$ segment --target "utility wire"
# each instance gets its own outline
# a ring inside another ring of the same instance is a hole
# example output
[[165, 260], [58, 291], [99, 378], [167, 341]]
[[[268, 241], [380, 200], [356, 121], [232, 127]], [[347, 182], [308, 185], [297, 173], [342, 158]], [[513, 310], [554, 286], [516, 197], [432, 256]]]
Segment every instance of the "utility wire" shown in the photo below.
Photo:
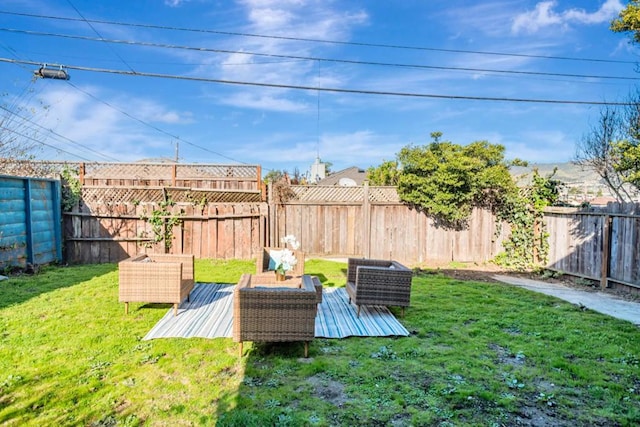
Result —
[[[137, 118], [105, 101], [100, 99], [94, 95], [78, 87], [67, 80], [67, 84], [95, 100], [120, 113], [138, 122], [159, 132], [169, 136], [201, 150], [241, 164], [246, 164], [246, 163], [232, 158], [180, 138], [142, 120]], [[24, 120], [74, 144], [82, 147], [104, 158], [118, 162], [119, 160], [101, 153], [55, 132], [51, 129], [47, 129], [32, 121], [27, 118], [19, 116], [17, 113], [1, 106], [0, 107], [10, 113], [12, 117], [18, 117]], [[16, 58], [18, 58], [16, 54], [4, 46], [2, 47]], [[21, 64], [18, 62], [15, 63], [26, 69], [24, 62]], [[33, 64], [33, 61], [28, 61], [27, 64]]]
[[[342, 45], [396, 49], [443, 52], [448, 53], [457, 53], [513, 57], [559, 60], [597, 62], [607, 63], [636, 64], [636, 61], [629, 61], [594, 58], [587, 58], [545, 55], [525, 54], [501, 52], [454, 49], [435, 48], [431, 47], [384, 44], [361, 42], [353, 42], [307, 38], [269, 35], [226, 31], [213, 30], [150, 24], [135, 23], [100, 20], [84, 20], [87, 22], [102, 24], [165, 30], [204, 33], [221, 35], [296, 41]], [[55, 20], [72, 21], [79, 21], [79, 19], [75, 18], [4, 11], [0, 11], [0, 14]]]
[[118, 162], [119, 160], [113, 157], [103, 154], [99, 152], [94, 149], [80, 143], [72, 140], [64, 136], [33, 121], [26, 117], [22, 116], [15, 112], [1, 105], [0, 104], [0, 109], [1, 109], [31, 124], [71, 143], [85, 149], [90, 152], [98, 155], [108, 160], [114, 161]]
[[[141, 119], [136, 117], [121, 109], [103, 100], [67, 81], [68, 84], [77, 90], [112, 109], [119, 112], [127, 117], [163, 134], [194, 147], [207, 152], [237, 163], [245, 164], [247, 163], [232, 158], [221, 153], [210, 150], [209, 149], [183, 139]], [[145, 75], [135, 71], [132, 75]]]
[[[188, 76], [182, 76], [167, 74], [143, 72], [138, 72], [90, 67], [65, 65], [62, 67], [74, 70], [105, 73], [123, 75], [181, 80], [234, 85], [286, 89], [340, 93], [387, 96], [444, 99], [461, 100], [494, 101], [528, 103], [561, 104], [629, 106], [633, 103], [618, 102], [596, 101], [558, 100], [523, 98], [493, 97], [474, 96], [431, 94], [410, 92], [377, 91], [339, 88], [331, 88], [295, 85], [227, 80]], [[32, 61], [26, 61], [4, 58], [0, 58], [0, 62], [15, 63], [21, 63], [33, 65], [40, 65], [40, 63]]]
[[[91, 22], [87, 20], [71, 1], [72, 0], [66, 0], [69, 4], [76, 12], [82, 19], [93, 31], [102, 41], [104, 38], [91, 23]], [[116, 51], [111, 45], [107, 44], [109, 48], [118, 58], [130, 71], [135, 72], [135, 71]]]
[[38, 36], [52, 37], [90, 41], [96, 41], [119, 44], [172, 49], [176, 49], [237, 55], [237, 54], [287, 59], [291, 59], [311, 61], [318, 61], [359, 65], [384, 66], [391, 67], [425, 69], [431, 69], [449, 71], [458, 71], [488, 73], [565, 77], [596, 79], [640, 80], [640, 77], [610, 76], [539, 72], [527, 71], [487, 69], [463, 67], [438, 66], [414, 64], [390, 63], [314, 57], [299, 56], [278, 54], [229, 50], [200, 47], [175, 45], [139, 41], [107, 39], [85, 36], [15, 29], [11, 28], [0, 28], [0, 31]]
[[92, 160], [86, 158], [52, 145], [46, 143], [24, 134], [15, 130], [7, 128], [2, 129], [22, 137], [33, 141], [37, 143], [53, 149], [59, 152], [65, 153], [83, 160], [91, 162]]
[[[118, 162], [119, 160], [113, 157], [101, 153], [96, 150], [86, 146], [60, 134], [51, 129], [46, 128], [26, 117], [22, 116], [15, 112], [15, 110], [18, 106], [19, 99], [17, 97], [15, 101], [10, 107], [14, 109], [14, 111], [4, 106], [0, 105], [0, 108], [10, 114], [10, 118], [18, 118], [48, 132], [73, 144], [83, 148], [90, 152], [106, 159]], [[16, 52], [3, 45], [3, 48], [6, 50], [16, 58], [18, 57]], [[27, 67], [23, 64], [20, 68], [27, 69]], [[31, 79], [30, 84], [34, 83], [36, 79]], [[26, 87], [23, 93], [26, 93], [27, 89]]]

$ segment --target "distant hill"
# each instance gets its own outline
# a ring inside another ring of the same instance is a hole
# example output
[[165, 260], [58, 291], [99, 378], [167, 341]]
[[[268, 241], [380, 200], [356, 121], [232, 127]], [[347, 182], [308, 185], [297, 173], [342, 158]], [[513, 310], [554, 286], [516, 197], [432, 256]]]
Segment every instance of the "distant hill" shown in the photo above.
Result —
[[578, 205], [584, 202], [595, 202], [595, 200], [610, 200], [614, 197], [610, 190], [596, 173], [590, 170], [584, 169], [580, 166], [570, 162], [559, 162], [557, 163], [545, 163], [531, 164], [527, 167], [511, 167], [511, 173], [516, 180], [518, 186], [523, 187], [530, 185], [534, 169], [537, 169], [539, 174], [544, 177], [547, 177], [554, 173], [553, 178], [564, 184], [560, 196], [560, 200], [567, 204]]
[[601, 179], [597, 174], [590, 170], [585, 170], [580, 166], [570, 162], [561, 162], [557, 163], [541, 163], [531, 164], [527, 167], [511, 167], [511, 173], [517, 180], [520, 185], [526, 185], [530, 183], [533, 170], [537, 169], [539, 174], [544, 177], [550, 176], [556, 170], [554, 178], [570, 186], [580, 186], [585, 185], [589, 186], [604, 185]]

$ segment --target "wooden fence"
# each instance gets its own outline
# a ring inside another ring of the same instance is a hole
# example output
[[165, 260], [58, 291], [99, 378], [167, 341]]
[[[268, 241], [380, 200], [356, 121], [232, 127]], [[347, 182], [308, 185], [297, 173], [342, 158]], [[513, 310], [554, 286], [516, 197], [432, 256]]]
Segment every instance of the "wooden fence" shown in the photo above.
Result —
[[77, 166], [80, 183], [86, 187], [175, 187], [197, 189], [240, 190], [256, 191], [261, 189], [261, 167], [254, 165], [225, 165], [203, 164], [151, 163], [81, 163]]
[[501, 224], [498, 231], [494, 215], [489, 211], [477, 209], [473, 211], [467, 229], [453, 230], [441, 227], [423, 213], [410, 208], [399, 200], [395, 187], [370, 187], [366, 186], [358, 187], [293, 186], [294, 197], [282, 204], [269, 201], [270, 223], [270, 242], [276, 245], [284, 235], [293, 234], [300, 240], [302, 249], [308, 256], [361, 257], [394, 259], [410, 264], [437, 262], [485, 262], [490, 260], [502, 250], [502, 241], [509, 227]]
[[[154, 234], [148, 219], [152, 212], [159, 209], [163, 200], [167, 198], [177, 203], [170, 207], [170, 215], [180, 219], [180, 225], [173, 229], [169, 251], [173, 253], [192, 253], [198, 258], [253, 259], [263, 246], [277, 246], [284, 235], [293, 234], [301, 241], [302, 249], [308, 256], [359, 257], [394, 259], [411, 265], [419, 263], [487, 262], [502, 250], [502, 239], [508, 231], [506, 225], [497, 230], [494, 216], [486, 210], [474, 210], [467, 229], [457, 231], [440, 227], [430, 218], [400, 202], [395, 187], [364, 187], [292, 186], [294, 197], [285, 203], [261, 202], [257, 191], [203, 191], [206, 201], [194, 196], [199, 189], [140, 187], [108, 187], [85, 186], [82, 190], [82, 205], [64, 215], [64, 226], [66, 258], [70, 263], [115, 262], [142, 251], [165, 252], [164, 244], [153, 242]], [[226, 203], [219, 198], [227, 198], [230, 202]]]
[[[73, 210], [64, 213], [65, 257], [69, 263], [116, 262], [140, 252], [163, 253], [190, 253], [199, 258], [228, 258], [250, 259], [265, 245], [267, 206], [264, 199], [259, 166], [233, 165], [130, 163], [132, 164], [89, 163], [78, 165], [77, 174], [81, 187], [80, 201]], [[164, 227], [170, 228], [168, 245], [156, 239], [160, 234], [165, 238]], [[152, 222], [162, 221], [160, 233], [154, 229]], [[172, 219], [179, 223], [174, 227], [165, 226]]]
[[614, 205], [600, 210], [583, 210], [572, 208], [549, 208], [545, 213], [546, 230], [549, 234], [549, 257], [548, 268], [600, 282], [600, 287], [617, 287], [636, 293], [640, 293], [640, 216], [634, 213], [623, 213]]
[[[176, 205], [171, 206], [171, 215], [181, 217], [181, 224], [172, 232], [170, 252], [187, 252], [203, 258], [254, 258], [262, 246], [279, 245], [283, 236], [293, 233], [301, 242], [303, 251], [309, 256], [392, 258], [407, 263], [488, 262], [502, 250], [502, 242], [508, 231], [508, 226], [497, 223], [489, 211], [474, 210], [465, 230], [453, 230], [439, 227], [432, 219], [400, 202], [394, 187], [351, 187], [291, 186], [292, 197], [284, 202], [266, 201], [259, 166], [193, 165], [169, 164], [49, 163], [37, 165], [36, 170], [54, 173], [63, 168], [76, 170], [82, 186], [81, 202], [73, 211], [63, 213], [63, 228], [66, 260], [71, 263], [115, 262], [142, 251], [165, 252], [164, 244], [154, 243], [150, 224], [145, 218], [169, 199]], [[640, 290], [640, 207], [608, 206], [605, 210], [549, 209], [545, 214], [546, 231], [549, 235], [549, 268], [601, 282], [602, 286], [623, 286], [632, 290]], [[35, 166], [16, 163], [13, 167], [20, 172]], [[4, 164], [3, 170], [12, 165]]]
[[[180, 224], [172, 229], [169, 253], [192, 253], [198, 258], [245, 259], [253, 258], [264, 245], [264, 239], [266, 223], [266, 203], [215, 203], [204, 207], [192, 204], [178, 203], [171, 208], [171, 215], [180, 219]], [[64, 214], [64, 233], [66, 237], [65, 257], [69, 263], [116, 262], [141, 252], [165, 253], [164, 242], [153, 243], [154, 235], [151, 225], [145, 218], [149, 218], [153, 210], [160, 209], [156, 203], [121, 203], [103, 207], [90, 212], [68, 212]]]

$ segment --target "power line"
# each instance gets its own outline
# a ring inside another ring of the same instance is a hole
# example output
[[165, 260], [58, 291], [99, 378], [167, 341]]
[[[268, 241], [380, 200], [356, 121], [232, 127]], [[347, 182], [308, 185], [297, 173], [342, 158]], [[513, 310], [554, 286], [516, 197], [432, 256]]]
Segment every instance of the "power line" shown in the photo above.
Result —
[[[72, 87], [99, 102], [119, 112], [127, 117], [140, 123], [148, 127], [177, 140], [204, 151], [235, 162], [243, 164], [247, 164], [246, 163], [232, 158], [223, 154], [213, 151], [201, 146], [183, 139], [156, 126], [134, 116], [123, 110], [118, 108], [111, 104], [76, 86], [70, 82], [66, 82]], [[144, 75], [134, 71], [132, 75]]]
[[[119, 161], [116, 159], [99, 152], [60, 134], [56, 132], [51, 129], [46, 128], [26, 117], [24, 117], [4, 106], [0, 105], [0, 108], [4, 110], [9, 113], [12, 117], [16, 117], [21, 119], [48, 132], [73, 144], [83, 148], [104, 158], [109, 159], [115, 161]], [[3, 45], [4, 49], [18, 59], [16, 52], [11, 50], [7, 47]], [[19, 98], [16, 98], [14, 103], [8, 107], [17, 108], [19, 100]], [[27, 89], [26, 86], [22, 94], [26, 93]], [[21, 68], [26, 69], [26, 66], [22, 65]], [[36, 80], [31, 80], [32, 85]]]
[[[71, 1], [72, 0], [66, 0], [69, 4], [76, 12], [82, 19], [93, 31], [102, 41], [104, 38], [91, 23], [91, 22], [87, 20]], [[134, 69], [113, 49], [111, 45], [107, 44], [109, 48], [116, 56], [130, 71], [134, 71]]]
[[46, 143], [38, 140], [34, 138], [12, 129], [6, 128], [2, 128], [2, 129], [15, 134], [22, 137], [33, 141], [37, 143], [53, 149], [59, 152], [65, 153], [78, 158], [82, 160], [88, 161], [90, 162], [91, 160], [65, 150]]
[[1, 109], [31, 124], [71, 143], [85, 149], [90, 152], [98, 155], [108, 160], [114, 161], [118, 162], [119, 160], [115, 158], [101, 153], [92, 148], [72, 140], [64, 136], [33, 121], [26, 117], [22, 116], [11, 110], [1, 105], [0, 104], [0, 109]]
[[[133, 72], [121, 70], [67, 65], [63, 67], [74, 70], [134, 76], [171, 79], [233, 85], [312, 91], [354, 94], [388, 96], [459, 100], [492, 101], [527, 103], [562, 104], [628, 106], [634, 104], [621, 102], [593, 101], [559, 100], [522, 98], [495, 97], [452, 95], [445, 95], [405, 92], [378, 91], [340, 88], [328, 88], [308, 86], [227, 80], [188, 76], [182, 76], [167, 74], [143, 72]], [[33, 65], [41, 65], [37, 62], [17, 60], [5, 58], [0, 58], [0, 62], [15, 63], [21, 63]]]
[[[74, 141], [67, 137], [56, 132], [52, 129], [48, 129], [28, 118], [20, 115], [14, 111], [1, 105], [0, 108], [12, 115], [9, 117], [16, 117], [58, 137], [69, 142], [70, 143], [83, 148], [90, 152], [106, 159], [118, 162], [119, 160], [113, 157], [109, 156], [75, 141]], [[3, 45], [4, 49], [18, 59], [17, 53], [11, 49]], [[14, 103], [8, 106], [17, 109], [19, 100], [17, 97]], [[35, 83], [35, 79], [31, 79], [31, 84]], [[20, 65], [24, 69], [28, 68], [24, 65]], [[24, 93], [26, 93], [26, 87]], [[40, 140], [35, 142], [41, 142]], [[27, 138], [34, 139], [29, 137]]]
[[[96, 41], [119, 44], [170, 49], [175, 49], [238, 55], [237, 54], [294, 60], [317, 61], [358, 65], [382, 66], [403, 68], [428, 69], [447, 71], [460, 71], [480, 73], [490, 73], [545, 76], [597, 79], [634, 80], [640, 80], [640, 77], [635, 77], [557, 73], [510, 70], [503, 70], [461, 67], [439, 66], [416, 64], [389, 63], [379, 62], [302, 56], [229, 50], [179, 45], [175, 45], [138, 41], [108, 39], [77, 35], [64, 34], [7, 28], [0, 28], [1, 31], [38, 36], [52, 37], [90, 41]], [[135, 70], [130, 70], [135, 74]]]
[[[436, 48], [431, 47], [385, 44], [362, 42], [353, 42], [307, 38], [269, 35], [193, 28], [150, 24], [133, 23], [102, 20], [86, 20], [84, 21], [100, 24], [113, 25], [154, 29], [189, 32], [204, 33], [221, 35], [260, 38], [293, 41], [369, 47], [440, 52], [449, 53], [457, 53], [512, 57], [559, 60], [609, 63], [630, 64], [637, 64], [633, 61], [629, 61], [594, 58], [587, 58], [544, 55], [526, 54], [502, 52]], [[0, 11], [0, 14], [55, 20], [72, 21], [79, 21], [79, 19], [66, 17], [23, 13], [4, 11]]]
[[[67, 80], [67, 84], [95, 100], [120, 113], [138, 122], [159, 132], [169, 136], [201, 150], [241, 164], [246, 164], [246, 163], [232, 158], [223, 154], [208, 149], [169, 133], [122, 110], [86, 91], [78, 87]], [[35, 125], [74, 144], [82, 147], [105, 158], [118, 162], [119, 160], [101, 153], [83, 145], [57, 133], [51, 129], [47, 129], [36, 123], [26, 118], [20, 116], [16, 113], [1, 106], [0, 107], [7, 111], [15, 117], [18, 117]], [[17, 60], [15, 65], [22, 65], [22, 68], [26, 68], [25, 64], [34, 64], [34, 61], [23, 61]], [[19, 57], [8, 49], [8, 47], [3, 46], [5, 50], [17, 58]]]

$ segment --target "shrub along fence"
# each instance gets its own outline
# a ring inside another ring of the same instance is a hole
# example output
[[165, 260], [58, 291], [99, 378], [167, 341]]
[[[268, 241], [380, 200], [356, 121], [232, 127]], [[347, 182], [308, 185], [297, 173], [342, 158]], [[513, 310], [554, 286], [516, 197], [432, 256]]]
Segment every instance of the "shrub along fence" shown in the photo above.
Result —
[[284, 235], [293, 234], [300, 240], [302, 250], [309, 256], [359, 257], [393, 259], [409, 264], [423, 263], [474, 262], [482, 263], [490, 260], [502, 250], [502, 241], [508, 231], [508, 226], [496, 224], [495, 216], [488, 210], [474, 209], [467, 228], [460, 230], [448, 229], [440, 226], [423, 213], [409, 207], [400, 201], [395, 187], [370, 187], [366, 185], [357, 187], [315, 186], [291, 186], [292, 195], [285, 203], [279, 203], [269, 200], [270, 241], [276, 245]]
[[0, 176], [0, 244], [0, 268], [13, 267], [25, 267], [29, 264], [45, 264], [62, 260], [61, 206], [61, 190], [59, 181], [46, 179], [5, 176]]

